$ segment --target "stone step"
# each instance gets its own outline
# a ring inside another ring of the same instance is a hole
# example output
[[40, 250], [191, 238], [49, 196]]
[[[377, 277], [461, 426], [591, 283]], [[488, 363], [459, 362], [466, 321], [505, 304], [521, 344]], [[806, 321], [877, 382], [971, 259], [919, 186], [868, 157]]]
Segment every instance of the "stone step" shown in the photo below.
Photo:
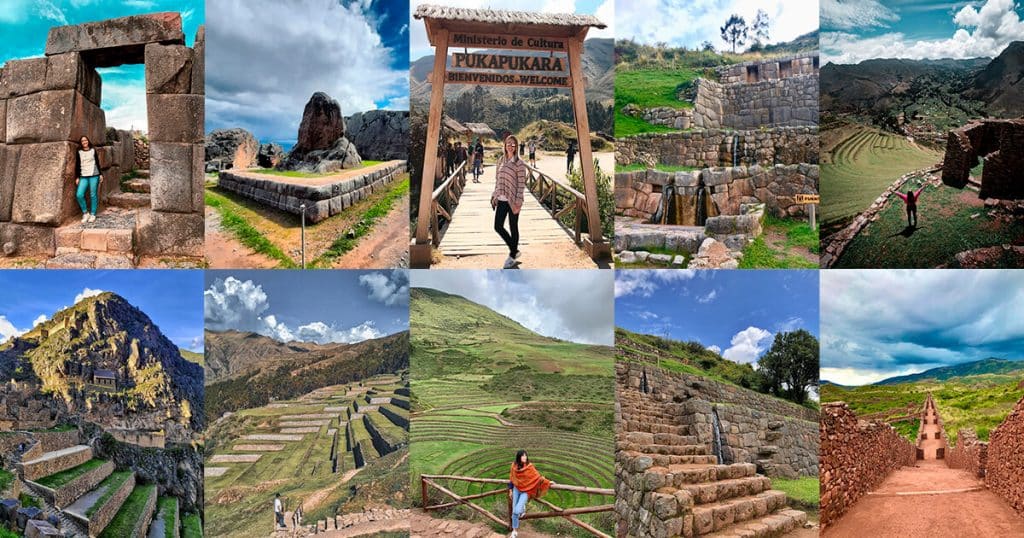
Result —
[[92, 269], [96, 268], [111, 269], [130, 269], [135, 267], [133, 256], [121, 254], [109, 254], [72, 251], [62, 251], [45, 262], [44, 267], [48, 269]]
[[617, 453], [621, 454], [625, 454], [631, 457], [645, 456], [651, 459], [653, 466], [663, 467], [667, 467], [671, 465], [690, 464], [707, 465], [716, 465], [718, 462], [716, 455], [655, 455], [643, 454], [636, 452], [628, 451], [617, 445]]
[[778, 538], [804, 526], [807, 522], [807, 514], [797, 510], [785, 509], [750, 520], [746, 522], [728, 527], [723, 530], [704, 535], [708, 538]]
[[[623, 445], [624, 449], [651, 455], [707, 455], [709, 451], [708, 446], [701, 444], [687, 444], [673, 445], [651, 444], [641, 444], [627, 443]], [[694, 443], [697, 439], [693, 438], [690, 443]]]
[[741, 478], [752, 477], [756, 475], [756, 466], [752, 464], [741, 464], [717, 465], [688, 464], [672, 465], [660, 468], [652, 468], [647, 472], [657, 472], [664, 475], [664, 485], [679, 489], [688, 484], [699, 484]]
[[135, 175], [139, 178], [148, 179], [152, 176], [150, 176], [150, 171], [147, 169], [138, 169], [140, 170], [135, 170]]
[[18, 467], [23, 480], [33, 481], [82, 464], [93, 458], [93, 449], [87, 445], [76, 445], [71, 447], [45, 453], [38, 458], [20, 463]]
[[118, 510], [105, 531], [100, 534], [98, 538], [141, 538], [146, 537], [156, 509], [157, 499], [157, 485], [136, 485]]
[[771, 481], [767, 476], [756, 475], [748, 477], [722, 480], [709, 483], [684, 485], [681, 489], [688, 492], [696, 504], [708, 504], [733, 498], [755, 495], [771, 489]]
[[107, 197], [107, 206], [130, 209], [141, 208], [149, 208], [151, 205], [151, 197], [150, 193], [125, 192], [117, 192]]
[[126, 181], [122, 184], [122, 188], [128, 192], [141, 193], [151, 193], [151, 185], [148, 177], [144, 178], [140, 177], [139, 178], [135, 178]]
[[88, 529], [90, 536], [98, 536], [114, 517], [135, 487], [135, 480], [134, 473], [127, 471], [119, 471], [109, 476], [94, 489], [85, 494], [64, 510], [67, 515], [75, 519]]
[[[113, 462], [102, 460], [90, 460], [80, 465], [69, 469], [66, 472], [76, 472], [77, 476], [69, 481], [65, 479], [65, 484], [52, 487], [46, 483], [52, 483], [50, 478], [59, 473], [40, 478], [36, 481], [26, 481], [31, 487], [57, 507], [69, 506], [83, 494], [93, 489], [111, 474], [115, 468]], [[91, 466], [90, 470], [83, 471], [77, 468], [87, 469], [82, 466]], [[98, 466], [93, 462], [99, 462]]]
[[[738, 524], [769, 515], [785, 508], [786, 496], [784, 492], [771, 490], [750, 496], [738, 497], [715, 503], [695, 506], [693, 510], [693, 536], [702, 536], [715, 532], [720, 532]], [[796, 519], [793, 519], [794, 529]]]

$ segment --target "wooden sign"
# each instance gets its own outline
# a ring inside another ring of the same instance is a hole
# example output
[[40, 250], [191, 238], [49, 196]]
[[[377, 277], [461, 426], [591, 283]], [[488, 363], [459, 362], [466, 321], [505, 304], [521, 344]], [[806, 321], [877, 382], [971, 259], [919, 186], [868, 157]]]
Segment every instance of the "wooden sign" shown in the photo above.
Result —
[[800, 205], [811, 204], [820, 204], [820, 195], [816, 194], [795, 194], [795, 203]]
[[491, 35], [487, 34], [465, 33], [458, 32], [450, 34], [449, 45], [454, 47], [529, 50], [560, 51], [564, 52], [568, 51], [568, 45], [566, 39], [547, 37], [527, 37], [498, 34]]
[[[507, 86], [562, 88], [572, 87], [571, 80], [568, 75], [546, 74], [529, 74], [497, 73], [481, 71], [447, 71], [445, 75], [445, 84], [461, 84]], [[428, 82], [432, 82], [433, 77], [428, 77]]]
[[509, 71], [548, 72], [556, 72], [564, 74], [567, 72], [567, 59], [561, 56], [531, 56], [476, 53], [454, 53], [452, 56], [451, 69], [475, 69]]

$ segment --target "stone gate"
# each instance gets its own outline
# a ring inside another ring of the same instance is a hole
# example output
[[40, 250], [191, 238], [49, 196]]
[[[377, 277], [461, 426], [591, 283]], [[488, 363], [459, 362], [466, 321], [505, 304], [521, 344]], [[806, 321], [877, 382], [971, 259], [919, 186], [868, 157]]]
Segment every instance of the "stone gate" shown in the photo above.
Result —
[[[204, 29], [200, 27], [193, 47], [185, 46], [180, 13], [157, 13], [51, 28], [43, 57], [8, 61], [0, 71], [0, 242], [6, 255], [54, 255], [83, 241], [86, 230], [66, 228], [79, 213], [75, 197], [74, 171], [79, 138], [88, 136], [100, 154], [105, 200], [119, 183], [120, 175], [134, 168], [133, 140], [122, 131], [116, 140], [108, 140], [104, 113], [101, 107], [102, 82], [97, 68], [144, 63], [150, 150], [150, 203], [136, 210], [132, 224], [116, 242], [129, 255], [203, 255], [203, 217]], [[103, 235], [104, 251], [111, 238]]]

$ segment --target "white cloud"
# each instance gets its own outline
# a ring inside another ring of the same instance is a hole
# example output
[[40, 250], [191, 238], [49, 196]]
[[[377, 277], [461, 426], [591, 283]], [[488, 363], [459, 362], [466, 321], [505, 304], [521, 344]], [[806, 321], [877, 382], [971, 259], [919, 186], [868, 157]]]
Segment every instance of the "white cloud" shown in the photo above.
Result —
[[615, 298], [637, 294], [642, 297], [649, 297], [663, 284], [682, 281], [691, 279], [697, 274], [695, 270], [681, 270], [670, 269], [666, 270], [633, 270], [616, 272], [615, 281]]
[[32, 327], [38, 326], [40, 324], [48, 320], [48, 318], [45, 314], [41, 314], [32, 322]]
[[196, 336], [190, 341], [188, 349], [195, 352], [201, 352], [203, 348], [204, 344], [204, 338], [201, 336]]
[[105, 290], [93, 289], [87, 287], [75, 297], [74, 302], [76, 304], [82, 300], [86, 298], [96, 296], [105, 292], [103, 291]]
[[359, 325], [346, 329], [337, 329], [322, 322], [315, 322], [301, 326], [297, 330], [297, 339], [309, 342], [314, 342], [322, 344], [339, 342], [344, 343], [351, 343], [380, 337], [384, 335], [374, 325], [373, 321], [367, 321]]
[[359, 283], [369, 289], [369, 298], [389, 306], [408, 303], [409, 297], [409, 278], [407, 270], [395, 269], [389, 273], [377, 272], [359, 276]]
[[766, 351], [772, 337], [772, 333], [766, 330], [751, 326], [734, 335], [731, 340], [731, 346], [722, 353], [723, 357], [732, 361], [740, 363], [753, 363]]
[[[127, 130], [131, 129], [143, 131], [148, 130], [148, 124], [145, 86], [143, 81], [129, 81], [112, 80], [103, 82], [102, 103], [104, 107], [106, 126]], [[100, 69], [101, 78], [105, 73], [106, 69]]]
[[855, 1], [843, 0], [821, 0], [821, 26], [826, 27], [848, 30], [871, 27], [883, 26], [899, 20], [899, 16], [876, 0], [859, 0]]
[[707, 347], [708, 350], [711, 351], [716, 354], [721, 355], [721, 348], [716, 345], [712, 345]]
[[791, 332], [804, 327], [805, 324], [802, 318], [794, 316], [780, 322], [775, 326], [775, 332], [783, 333], [786, 332]]
[[702, 304], [706, 304], [712, 302], [716, 298], [717, 294], [717, 290], [713, 289], [705, 295], [697, 297], [698, 302]]
[[908, 38], [903, 33], [895, 31], [865, 38], [849, 32], [826, 32], [821, 35], [821, 51], [824, 61], [840, 64], [851, 64], [874, 58], [935, 59], [949, 58], [954, 59], [987, 58], [998, 56], [1010, 42], [1024, 39], [1024, 23], [1018, 14], [1013, 0], [988, 0], [979, 10], [970, 5], [963, 7], [953, 18], [953, 22], [959, 27], [950, 38], [931, 40], [916, 40]]
[[25, 331], [17, 329], [6, 317], [7, 316], [0, 315], [0, 343], [5, 343], [10, 339], [19, 336], [25, 332]]
[[856, 368], [850, 368], [821, 367], [820, 372], [820, 379], [847, 386], [858, 386], [872, 384], [891, 377], [911, 374], [915, 372], [913, 369], [905, 369], [900, 371], [888, 372], [882, 372], [854, 369]]

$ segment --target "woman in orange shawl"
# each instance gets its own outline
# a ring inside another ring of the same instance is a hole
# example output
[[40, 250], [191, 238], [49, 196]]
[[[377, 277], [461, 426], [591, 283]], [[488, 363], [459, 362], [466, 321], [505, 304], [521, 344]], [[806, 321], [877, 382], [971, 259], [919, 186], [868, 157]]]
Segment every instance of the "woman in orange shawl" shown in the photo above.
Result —
[[527, 501], [531, 498], [535, 498], [543, 496], [554, 482], [543, 477], [529, 461], [525, 450], [519, 450], [516, 455], [510, 471], [510, 488], [513, 502], [512, 519], [512, 525], [513, 531], [510, 538], [517, 538], [517, 533], [520, 517], [525, 513]]

